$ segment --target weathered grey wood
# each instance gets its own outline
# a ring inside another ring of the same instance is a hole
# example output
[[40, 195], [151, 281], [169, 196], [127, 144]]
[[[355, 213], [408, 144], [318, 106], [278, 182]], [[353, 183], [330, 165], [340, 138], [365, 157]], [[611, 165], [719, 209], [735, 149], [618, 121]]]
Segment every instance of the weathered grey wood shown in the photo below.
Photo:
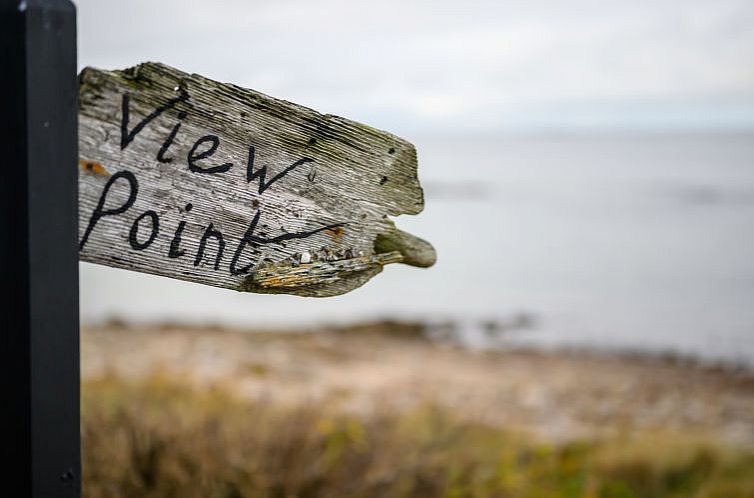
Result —
[[[154, 62], [121, 71], [103, 71], [86, 67], [80, 76], [79, 140], [80, 144], [79, 202], [80, 260], [243, 291], [297, 294], [307, 296], [331, 296], [350, 291], [380, 272], [385, 264], [398, 262], [425, 267], [435, 263], [435, 252], [430, 244], [395, 228], [390, 216], [419, 213], [423, 208], [423, 193], [417, 177], [416, 151], [411, 144], [395, 136], [340, 117], [320, 114], [310, 109], [232, 85], [217, 82]], [[215, 231], [206, 237], [203, 259], [196, 258], [208, 227]], [[232, 260], [241, 245], [235, 268], [248, 270], [234, 275]], [[218, 231], [225, 246], [218, 263]], [[165, 109], [139, 127], [140, 123], [161, 108]], [[150, 243], [155, 220], [160, 224]], [[253, 155], [252, 170], [247, 167]]]

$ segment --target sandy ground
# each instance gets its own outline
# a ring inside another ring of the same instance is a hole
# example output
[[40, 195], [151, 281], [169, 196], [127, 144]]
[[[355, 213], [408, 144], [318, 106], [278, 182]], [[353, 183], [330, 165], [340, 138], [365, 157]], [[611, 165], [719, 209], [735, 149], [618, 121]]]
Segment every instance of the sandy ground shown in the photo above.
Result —
[[336, 329], [284, 333], [237, 331], [173, 326], [133, 327], [116, 324], [82, 329], [82, 377], [87, 380], [112, 373], [135, 378], [157, 372], [178, 376], [199, 386], [222, 385], [245, 397], [263, 401], [296, 405], [324, 399], [334, 408], [369, 414], [380, 410], [409, 409], [429, 402], [453, 408], [459, 415], [555, 441], [670, 430], [754, 448], [754, 374], [740, 369], [709, 368], [686, 362], [586, 353], [540, 353], [528, 351], [474, 352], [425, 340], [421, 325], [380, 323]]

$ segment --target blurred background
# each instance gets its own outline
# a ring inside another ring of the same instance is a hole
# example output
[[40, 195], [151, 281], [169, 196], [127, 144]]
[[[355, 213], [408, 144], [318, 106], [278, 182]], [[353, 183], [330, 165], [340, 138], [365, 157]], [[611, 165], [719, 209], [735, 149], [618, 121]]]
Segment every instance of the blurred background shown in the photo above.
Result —
[[334, 299], [314, 300], [283, 296], [254, 296], [82, 264], [82, 318], [86, 324], [115, 316], [132, 321], [177, 320], [238, 326], [287, 326], [388, 317], [456, 322], [465, 341], [484, 342], [483, 331], [525, 313], [528, 329], [508, 339], [543, 345], [669, 350], [715, 359], [754, 363], [754, 21], [754, 5], [744, 0], [623, 1], [357, 2], [350, 1], [290, 2], [81, 1], [80, 6], [80, 67], [125, 68], [148, 59], [251, 88], [325, 112], [345, 116], [400, 135], [418, 146], [420, 177], [426, 189], [426, 212], [399, 220], [399, 225], [433, 242], [440, 256], [436, 267], [428, 271], [394, 266], [361, 290]]
[[[393, 264], [367, 285], [345, 296], [323, 299], [244, 294], [86, 264], [81, 264], [81, 318], [91, 340], [83, 345], [96, 376], [118, 363], [128, 372], [147, 350], [178, 351], [154, 361], [159, 365], [205, 364], [213, 380], [237, 367], [217, 367], [226, 331], [316, 331], [330, 352], [344, 352], [367, 324], [393, 324], [391, 331], [418, 328], [429, 343], [459, 346], [470, 356], [444, 358], [469, 367], [457, 392], [474, 391], [484, 379], [500, 380], [475, 409], [484, 423], [523, 406], [518, 422], [535, 423], [550, 442], [596, 434], [584, 428], [626, 422], [625, 407], [646, 395], [644, 410], [627, 418], [643, 427], [724, 431], [726, 441], [751, 448], [754, 437], [754, 383], [747, 372], [754, 363], [754, 4], [747, 0], [395, 1], [293, 1], [79, 0], [79, 65], [120, 69], [145, 61], [157, 61], [387, 130], [416, 144], [427, 207], [421, 215], [399, 217], [397, 225], [434, 243], [439, 263], [428, 271]], [[324, 390], [314, 367], [289, 383], [273, 384], [269, 376], [311, 353], [280, 344], [268, 351], [268, 336], [254, 343], [254, 380], [241, 385], [245, 395], [309, 400]], [[385, 383], [404, 368], [404, 381], [418, 378], [410, 363], [418, 359], [437, 365], [433, 387], [459, 378], [439, 357], [459, 351], [398, 347], [363, 341], [383, 354], [383, 367], [360, 377], [348, 366], [330, 373], [360, 379], [358, 385], [324, 384], [351, 393], [366, 384], [383, 386], [396, 404], [401, 388]], [[625, 359], [606, 364], [590, 355], [562, 364], [575, 350], [616, 354]], [[216, 331], [188, 347], [170, 335], [210, 328]], [[126, 327], [134, 341], [130, 346], [97, 336], [109, 329]], [[582, 496], [661, 496], [618, 487]], [[626, 352], [676, 363], [625, 363]], [[569, 412], [570, 401], [588, 391], [592, 397]], [[707, 369], [678, 364], [678, 358], [690, 358]], [[592, 392], [587, 384], [596, 377], [606, 381]], [[463, 396], [446, 403], [458, 407], [470, 402]], [[355, 405], [364, 413], [383, 402]], [[664, 377], [650, 394], [639, 390]], [[396, 359], [401, 351], [413, 351], [411, 358]], [[710, 366], [739, 371], [724, 375]], [[134, 354], [107, 354], [107, 347]], [[415, 496], [444, 496], [415, 490]], [[571, 381], [569, 389], [551, 390]]]

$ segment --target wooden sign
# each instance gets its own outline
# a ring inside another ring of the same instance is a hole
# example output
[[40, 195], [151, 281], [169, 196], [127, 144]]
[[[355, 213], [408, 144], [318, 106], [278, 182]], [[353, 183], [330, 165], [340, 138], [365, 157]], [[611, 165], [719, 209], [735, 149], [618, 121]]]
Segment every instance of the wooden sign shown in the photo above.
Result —
[[425, 268], [435, 262], [435, 252], [429, 243], [396, 228], [389, 217], [421, 212], [424, 198], [417, 176], [416, 151], [411, 144], [395, 136], [340, 117], [320, 114], [310, 109], [229, 84], [223, 84], [157, 63], [146, 63], [120, 72], [85, 68], [80, 75], [79, 132], [79, 244], [80, 260], [242, 291], [319, 296], [343, 294], [365, 283], [389, 263], [400, 262]]

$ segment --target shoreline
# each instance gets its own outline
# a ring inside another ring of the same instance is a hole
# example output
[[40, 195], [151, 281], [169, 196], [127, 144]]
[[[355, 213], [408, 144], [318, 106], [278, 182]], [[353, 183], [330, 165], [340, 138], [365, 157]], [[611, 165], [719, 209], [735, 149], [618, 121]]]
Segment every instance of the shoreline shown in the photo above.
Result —
[[754, 374], [748, 369], [704, 365], [668, 357], [575, 351], [500, 350], [478, 351], [432, 341], [425, 336], [426, 328], [418, 323], [382, 322], [336, 327], [288, 331], [253, 331], [165, 324], [149, 326], [132, 326], [122, 323], [82, 328], [82, 380], [94, 380], [112, 375], [134, 380], [157, 374], [177, 378], [201, 389], [219, 386], [243, 398], [287, 406], [301, 406], [322, 401], [333, 410], [368, 416], [385, 411], [404, 411], [424, 405], [436, 405], [453, 410], [460, 418], [526, 433], [553, 442], [648, 434], [658, 430], [682, 433], [754, 449]]
[[247, 327], [219, 324], [209, 321], [205, 323], [185, 322], [172, 320], [145, 322], [131, 322], [114, 317], [81, 325], [81, 330], [112, 329], [132, 330], [147, 329], [156, 331], [163, 330], [179, 330], [205, 332], [221, 332], [256, 335], [272, 334], [292, 337], [303, 334], [324, 333], [346, 333], [378, 328], [380, 333], [405, 335], [444, 347], [450, 347], [473, 353], [503, 353], [608, 358], [655, 364], [669, 364], [691, 368], [754, 376], [754, 364], [747, 361], [722, 358], [705, 358], [697, 354], [667, 349], [644, 349], [632, 347], [586, 346], [515, 342], [510, 340], [526, 330], [526, 326], [519, 328], [503, 329], [499, 332], [502, 339], [499, 343], [485, 346], [467, 344], [458, 329], [462, 328], [450, 320], [431, 324], [425, 320], [383, 319], [370, 319], [362, 321], [349, 321], [321, 322], [312, 327], [280, 326]]

